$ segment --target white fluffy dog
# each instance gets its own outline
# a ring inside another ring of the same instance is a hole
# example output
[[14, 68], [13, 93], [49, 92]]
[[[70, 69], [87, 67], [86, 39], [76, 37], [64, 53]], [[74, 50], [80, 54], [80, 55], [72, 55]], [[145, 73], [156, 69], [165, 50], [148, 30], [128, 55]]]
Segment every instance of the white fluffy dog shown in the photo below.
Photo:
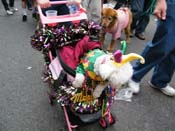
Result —
[[133, 70], [131, 65], [129, 62], [132, 60], [140, 59], [142, 64], [143, 62], [144, 64], [144, 58], [137, 54], [133, 53], [126, 55], [122, 55], [121, 51], [118, 51], [113, 54], [104, 52], [104, 51], [99, 49], [95, 49], [90, 51], [83, 57], [79, 66], [77, 67], [75, 79], [73, 82], [73, 86], [78, 88], [82, 88], [81, 87], [85, 79], [85, 77], [89, 77], [93, 80], [95, 81], [99, 81], [99, 83], [95, 88], [93, 91], [93, 97], [96, 98], [100, 96], [104, 88], [109, 84], [114, 88], [119, 88], [128, 81], [131, 77], [133, 73]]

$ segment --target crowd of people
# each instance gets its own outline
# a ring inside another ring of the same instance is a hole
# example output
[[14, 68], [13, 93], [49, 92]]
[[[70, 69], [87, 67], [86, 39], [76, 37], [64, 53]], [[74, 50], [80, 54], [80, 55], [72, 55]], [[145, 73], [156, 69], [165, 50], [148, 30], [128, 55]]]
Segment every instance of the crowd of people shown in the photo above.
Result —
[[[21, 12], [22, 16], [22, 20], [23, 22], [27, 21], [27, 10], [28, 10], [32, 11], [32, 14], [35, 14], [36, 12], [36, 2], [33, 0], [21, 0], [21, 5], [22, 11], [21, 9], [22, 14]], [[15, 0], [11, 0], [7, 1], [8, 0], [2, 0], [2, 4], [4, 8], [5, 12], [6, 10], [7, 15], [13, 15], [16, 11], [17, 13], [18, 9], [15, 5]]]
[[[146, 45], [141, 54], [145, 59], [145, 64], [140, 64], [139, 62], [133, 65], [134, 72], [132, 77], [128, 84], [130, 89], [134, 93], [138, 93], [140, 90], [140, 83], [143, 77], [152, 69], [154, 69], [152, 77], [150, 81], [148, 82], [151, 87], [159, 90], [166, 95], [171, 96], [175, 96], [175, 89], [169, 85], [172, 79], [175, 69], [175, 36], [174, 38], [175, 30], [175, 0], [132, 0], [130, 3], [131, 10], [133, 14], [133, 22], [131, 28], [132, 33], [131, 37], [135, 35], [135, 36], [141, 40], [145, 40], [146, 38], [144, 32], [149, 22], [150, 18], [150, 14], [152, 10], [152, 2], [155, 2], [154, 10], [153, 14], [157, 17], [158, 21], [157, 22], [157, 27], [154, 35], [152, 40]], [[96, 22], [100, 23], [101, 17], [101, 11], [103, 3], [108, 1], [94, 0], [82, 0], [82, 4], [84, 8], [86, 8], [88, 15], [88, 19]], [[12, 15], [15, 11], [19, 11], [14, 5], [14, 0], [9, 0], [9, 5], [6, 0], [2, 0], [3, 5], [8, 15]], [[48, 0], [38, 0], [37, 2], [42, 8], [46, 8], [51, 6]], [[27, 15], [25, 10], [27, 2], [26, 0], [22, 0], [23, 16], [23, 21], [27, 21]], [[113, 7], [117, 9], [124, 4], [119, 1], [118, 4]]]

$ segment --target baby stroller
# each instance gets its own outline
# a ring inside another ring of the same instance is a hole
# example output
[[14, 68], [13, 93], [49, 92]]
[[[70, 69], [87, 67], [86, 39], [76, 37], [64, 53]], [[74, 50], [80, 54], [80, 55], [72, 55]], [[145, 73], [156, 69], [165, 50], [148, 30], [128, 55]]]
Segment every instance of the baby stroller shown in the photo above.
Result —
[[[45, 62], [44, 81], [46, 81], [49, 83], [50, 91], [48, 92], [48, 96], [50, 104], [59, 103], [63, 109], [65, 117], [69, 131], [72, 131], [72, 129], [82, 125], [88, 124], [99, 120], [100, 125], [104, 128], [115, 123], [115, 119], [112, 115], [110, 111], [111, 106], [113, 102], [113, 98], [116, 91], [108, 85], [104, 90], [99, 98], [94, 99], [92, 96], [92, 89], [96, 84], [90, 78], [86, 78], [82, 87], [83, 88], [76, 88], [72, 86], [72, 82], [74, 79], [76, 66], [78, 65], [79, 59], [83, 54], [89, 50], [93, 49], [100, 48], [101, 44], [98, 40], [98, 36], [100, 28], [99, 25], [92, 22], [88, 22], [86, 14], [83, 8], [81, 8], [80, 4], [76, 2], [70, 3], [67, 1], [58, 1], [56, 2], [51, 2], [51, 4], [76, 4], [76, 12], [73, 14], [62, 15], [60, 16], [48, 17], [44, 16], [40, 6], [38, 6], [38, 10], [43, 27], [35, 31], [35, 34], [31, 38], [31, 45], [36, 49], [42, 52]], [[72, 22], [71, 26], [67, 27], [66, 26], [59, 24], [63, 22]], [[81, 50], [85, 45], [87, 50]], [[58, 23], [53, 26], [52, 23]]]

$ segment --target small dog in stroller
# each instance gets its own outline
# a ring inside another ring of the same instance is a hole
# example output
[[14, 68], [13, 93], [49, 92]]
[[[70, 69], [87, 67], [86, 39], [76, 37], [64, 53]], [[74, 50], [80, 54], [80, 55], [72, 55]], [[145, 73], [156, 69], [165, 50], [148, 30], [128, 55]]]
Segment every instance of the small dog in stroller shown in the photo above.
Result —
[[131, 64], [129, 62], [133, 60], [140, 59], [142, 64], [143, 62], [144, 64], [144, 60], [141, 56], [134, 53], [129, 54], [127, 55], [123, 55], [121, 50], [117, 50], [114, 54], [110, 53], [106, 53], [105, 51], [98, 49], [93, 49], [95, 50], [90, 50], [82, 59], [76, 70], [76, 74], [75, 79], [73, 82], [73, 86], [79, 88], [77, 87], [82, 87], [85, 77], [89, 77], [93, 80], [97, 82], [98, 82], [98, 84], [94, 89], [93, 93], [93, 97], [96, 98], [100, 97], [100, 96], [102, 92], [109, 83], [113, 88], [119, 88], [128, 81], [131, 77], [133, 72]]

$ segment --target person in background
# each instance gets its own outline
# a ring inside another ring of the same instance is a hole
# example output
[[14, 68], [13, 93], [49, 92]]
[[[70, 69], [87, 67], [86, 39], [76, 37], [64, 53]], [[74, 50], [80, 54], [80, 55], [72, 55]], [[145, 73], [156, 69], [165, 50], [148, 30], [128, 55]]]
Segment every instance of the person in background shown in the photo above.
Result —
[[93, 21], [98, 24], [100, 24], [101, 18], [101, 13], [102, 5], [102, 1], [100, 0], [82, 0], [82, 2], [81, 2], [83, 7], [87, 10], [87, 14], [88, 18], [89, 21]]
[[[36, 14], [37, 16], [36, 12], [37, 13], [35, 0], [22, 0], [21, 6], [22, 8], [22, 21], [25, 22], [27, 21], [27, 7], [29, 11], [30, 9], [32, 12], [32, 17], [36, 19]], [[31, 4], [28, 3], [29, 1], [30, 3]]]
[[149, 23], [150, 19], [150, 7], [152, 0], [132, 0], [131, 3], [131, 10], [133, 14], [133, 21], [131, 27], [131, 34], [132, 32], [131, 38], [134, 34], [134, 30], [135, 32], [135, 36], [141, 40], [145, 40], [146, 38], [144, 34], [146, 28]]
[[33, 6], [32, 1], [33, 0], [27, 0], [27, 6], [28, 10], [32, 10], [32, 6], [33, 8], [32, 4]]
[[14, 0], [9, 0], [9, 2], [8, 4], [6, 0], [2, 0], [2, 2], [3, 6], [6, 11], [7, 14], [9, 15], [13, 15], [14, 11], [15, 12], [19, 10], [14, 6]]
[[47, 8], [51, 6], [51, 3], [50, 5], [49, 0], [36, 0], [37, 2], [37, 4], [39, 4], [41, 8]]
[[[60, 4], [56, 5], [58, 4], [52, 5], [50, 4], [49, 0], [42, 0], [37, 0], [37, 4], [39, 4], [42, 9], [43, 14], [46, 15], [46, 13], [44, 13], [48, 10], [57, 10], [57, 15], [63, 15], [70, 14], [69, 9], [66, 4]], [[68, 27], [73, 23], [69, 22], [62, 22], [64, 23], [60, 23], [60, 25], [64, 25]], [[62, 1], [60, 0], [50, 0], [51, 1]]]
[[23, 22], [27, 21], [27, 0], [22, 0], [22, 4], [21, 2], [22, 6], [22, 20]]
[[117, 2], [114, 7], [115, 10], [116, 8], [116, 10], [123, 6], [123, 5], [127, 7], [129, 7], [131, 3], [132, 0], [116, 0]]
[[140, 89], [140, 82], [145, 75], [153, 68], [154, 68], [152, 77], [150, 81], [148, 83], [152, 88], [160, 90], [160, 91], [166, 95], [171, 96], [175, 96], [175, 89], [169, 85], [169, 84], [172, 79], [175, 69], [175, 36], [174, 38], [175, 30], [175, 0], [157, 0], [154, 12], [158, 19], [156, 31], [152, 40], [152, 41], [147, 44], [142, 53], [142, 55], [145, 59], [145, 64], [141, 64], [138, 62], [133, 66], [134, 72], [132, 77], [128, 84], [129, 85], [129, 89], [134, 93], [138, 93]]

